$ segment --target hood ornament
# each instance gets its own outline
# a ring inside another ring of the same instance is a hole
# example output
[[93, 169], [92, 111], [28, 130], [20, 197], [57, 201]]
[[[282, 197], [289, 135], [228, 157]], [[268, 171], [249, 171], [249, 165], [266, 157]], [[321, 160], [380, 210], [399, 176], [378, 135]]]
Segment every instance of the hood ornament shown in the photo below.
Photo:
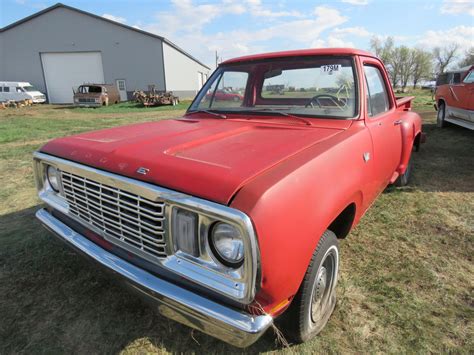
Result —
[[149, 172], [150, 169], [144, 167], [140, 167], [135, 171], [140, 174], [145, 175]]

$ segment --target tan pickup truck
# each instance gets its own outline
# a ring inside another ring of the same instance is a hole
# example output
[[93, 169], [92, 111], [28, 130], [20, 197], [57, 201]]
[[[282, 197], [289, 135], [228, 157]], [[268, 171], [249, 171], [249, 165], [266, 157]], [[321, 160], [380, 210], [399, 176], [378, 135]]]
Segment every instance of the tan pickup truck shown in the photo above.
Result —
[[120, 102], [120, 95], [118, 90], [115, 85], [109, 84], [85, 84], [78, 87], [77, 91], [74, 92], [74, 104], [77, 106], [90, 107], [105, 106], [116, 103]]

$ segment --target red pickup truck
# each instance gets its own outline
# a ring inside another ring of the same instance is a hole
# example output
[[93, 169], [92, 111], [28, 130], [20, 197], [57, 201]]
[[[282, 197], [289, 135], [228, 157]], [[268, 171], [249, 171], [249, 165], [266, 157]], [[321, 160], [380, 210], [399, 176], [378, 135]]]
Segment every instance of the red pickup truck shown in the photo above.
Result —
[[[244, 347], [253, 343], [280, 317], [280, 326], [293, 341], [306, 341], [322, 330], [335, 307], [340, 254], [338, 240], [345, 238], [380, 193], [390, 184], [406, 185], [412, 170], [411, 156], [424, 140], [420, 116], [411, 111], [411, 98], [395, 98], [383, 63], [370, 53], [352, 49], [312, 49], [255, 55], [229, 60], [220, 65], [196, 97], [184, 117], [103, 130], [52, 140], [35, 153], [34, 162], [39, 196], [47, 205], [37, 212], [38, 219], [61, 240], [117, 275], [140, 294], [153, 300], [163, 315], [237, 346]], [[214, 94], [224, 87], [224, 83], [243, 93], [243, 101], [214, 100]], [[269, 92], [264, 88], [282, 85], [281, 93]]]
[[446, 121], [469, 129], [474, 130], [474, 65], [457, 70], [444, 73], [438, 76], [436, 85], [435, 98], [435, 109], [437, 109], [437, 127], [444, 128]]

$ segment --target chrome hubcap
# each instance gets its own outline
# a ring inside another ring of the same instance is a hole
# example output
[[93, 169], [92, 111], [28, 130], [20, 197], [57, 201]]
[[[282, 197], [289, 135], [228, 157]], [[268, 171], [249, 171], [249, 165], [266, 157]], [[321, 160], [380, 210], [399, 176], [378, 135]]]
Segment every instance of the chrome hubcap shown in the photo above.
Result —
[[313, 323], [317, 323], [325, 318], [328, 312], [331, 312], [331, 300], [337, 277], [338, 260], [337, 251], [334, 249], [330, 249], [326, 254], [317, 274], [312, 292], [311, 319]]

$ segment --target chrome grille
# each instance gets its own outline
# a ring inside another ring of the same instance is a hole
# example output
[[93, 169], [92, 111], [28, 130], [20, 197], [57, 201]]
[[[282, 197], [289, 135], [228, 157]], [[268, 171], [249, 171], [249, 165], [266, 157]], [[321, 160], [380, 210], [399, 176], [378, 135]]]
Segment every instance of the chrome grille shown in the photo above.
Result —
[[62, 170], [61, 174], [63, 190], [70, 209], [70, 213], [81, 220], [98, 228], [113, 240], [114, 238], [151, 256], [162, 258], [166, 256], [166, 247], [164, 223], [164, 202], [157, 202], [146, 199], [138, 195], [85, 178]]
[[95, 103], [95, 98], [80, 98], [79, 97], [78, 102], [83, 103]]

